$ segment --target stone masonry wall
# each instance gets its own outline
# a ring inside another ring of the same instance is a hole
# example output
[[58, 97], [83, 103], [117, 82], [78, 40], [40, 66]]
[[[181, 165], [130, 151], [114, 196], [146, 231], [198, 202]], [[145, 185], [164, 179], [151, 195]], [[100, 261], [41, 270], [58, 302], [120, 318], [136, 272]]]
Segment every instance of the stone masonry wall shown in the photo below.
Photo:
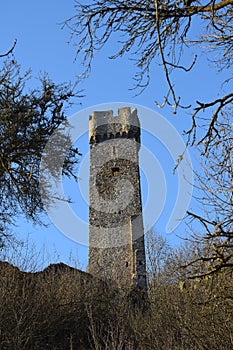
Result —
[[123, 108], [118, 111], [118, 116], [114, 117], [112, 111], [94, 112], [90, 118], [89, 123], [90, 159], [90, 176], [89, 185], [90, 189], [89, 228], [89, 259], [88, 272], [99, 277], [112, 280], [122, 286], [130, 285], [134, 282], [143, 288], [146, 288], [146, 270], [142, 212], [138, 153], [140, 146], [140, 126], [136, 109], [131, 112], [130, 108]]

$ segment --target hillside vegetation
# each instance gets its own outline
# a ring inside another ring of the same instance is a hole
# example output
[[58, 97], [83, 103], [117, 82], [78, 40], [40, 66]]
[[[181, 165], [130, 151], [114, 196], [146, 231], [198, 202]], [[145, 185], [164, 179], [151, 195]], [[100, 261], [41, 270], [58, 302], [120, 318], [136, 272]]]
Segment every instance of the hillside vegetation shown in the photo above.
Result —
[[152, 274], [149, 270], [149, 287], [148, 296], [137, 290], [120, 290], [95, 279], [90, 275], [79, 270], [63, 264], [57, 264], [51, 265], [41, 272], [31, 273], [22, 272], [17, 268], [6, 262], [0, 262], [0, 350], [37, 350], [92, 349], [99, 350], [103, 349], [130, 350], [134, 349], [191, 350], [205, 349], [218, 350], [230, 350], [233, 346], [233, 283], [231, 273], [224, 273], [201, 279], [186, 279], [184, 272], [175, 272], [175, 263], [180, 263], [180, 257], [172, 255], [167, 251], [167, 255], [162, 265], [152, 265], [158, 267], [157, 272]]

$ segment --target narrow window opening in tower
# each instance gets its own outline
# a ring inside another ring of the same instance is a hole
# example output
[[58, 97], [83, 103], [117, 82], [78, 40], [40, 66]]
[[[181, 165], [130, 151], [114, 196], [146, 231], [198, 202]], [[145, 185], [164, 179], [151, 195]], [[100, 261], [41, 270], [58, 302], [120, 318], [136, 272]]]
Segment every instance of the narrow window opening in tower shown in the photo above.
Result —
[[116, 146], [113, 146], [113, 155], [116, 156], [117, 154]]
[[125, 265], [127, 266], [125, 267], [128, 267], [129, 263], [127, 261]]
[[116, 177], [117, 176], [119, 176], [120, 172], [120, 171], [119, 167], [113, 167], [112, 170], [112, 175]]
[[143, 264], [141, 260], [139, 260], [139, 265], [142, 265]]
[[135, 275], [136, 271], [136, 255], [137, 251], [134, 251], [133, 254], [133, 272]]

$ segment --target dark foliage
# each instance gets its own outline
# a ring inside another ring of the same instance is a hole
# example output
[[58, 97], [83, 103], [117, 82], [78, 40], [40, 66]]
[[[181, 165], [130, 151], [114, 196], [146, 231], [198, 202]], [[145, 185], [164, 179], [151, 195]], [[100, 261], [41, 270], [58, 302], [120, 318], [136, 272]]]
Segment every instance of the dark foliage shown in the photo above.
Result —
[[[30, 71], [22, 75], [19, 65], [14, 61], [9, 59], [4, 63], [0, 73], [0, 180], [1, 184], [0, 201], [0, 239], [9, 234], [9, 226], [14, 223], [17, 215], [24, 214], [26, 218], [37, 222], [41, 221], [39, 217], [43, 209], [40, 193], [39, 180], [39, 170], [41, 157], [45, 146], [53, 133], [60, 124], [66, 120], [65, 107], [71, 105], [71, 99], [78, 95], [70, 84], [63, 84], [57, 85], [53, 82], [45, 75], [39, 79], [39, 87], [29, 90], [27, 86], [30, 76]], [[71, 145], [65, 160], [63, 171], [64, 175], [75, 177], [75, 168], [77, 164], [79, 154], [78, 150]], [[61, 147], [62, 142], [68, 143], [70, 140], [64, 140], [61, 135], [57, 147]], [[56, 162], [51, 162], [50, 171], [56, 172]]]

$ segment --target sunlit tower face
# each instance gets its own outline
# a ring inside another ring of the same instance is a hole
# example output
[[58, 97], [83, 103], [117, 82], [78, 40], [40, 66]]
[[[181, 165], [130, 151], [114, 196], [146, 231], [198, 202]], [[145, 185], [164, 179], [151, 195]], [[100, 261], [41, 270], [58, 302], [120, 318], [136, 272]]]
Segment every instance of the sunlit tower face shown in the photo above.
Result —
[[134, 284], [146, 289], [146, 269], [141, 197], [138, 154], [140, 147], [140, 126], [136, 108], [133, 112], [129, 107], [118, 109], [118, 116], [114, 116], [112, 111], [93, 112], [89, 119], [90, 166], [89, 194], [90, 198], [89, 209], [89, 259], [88, 272], [106, 280], [110, 280], [121, 286], [130, 286]]

